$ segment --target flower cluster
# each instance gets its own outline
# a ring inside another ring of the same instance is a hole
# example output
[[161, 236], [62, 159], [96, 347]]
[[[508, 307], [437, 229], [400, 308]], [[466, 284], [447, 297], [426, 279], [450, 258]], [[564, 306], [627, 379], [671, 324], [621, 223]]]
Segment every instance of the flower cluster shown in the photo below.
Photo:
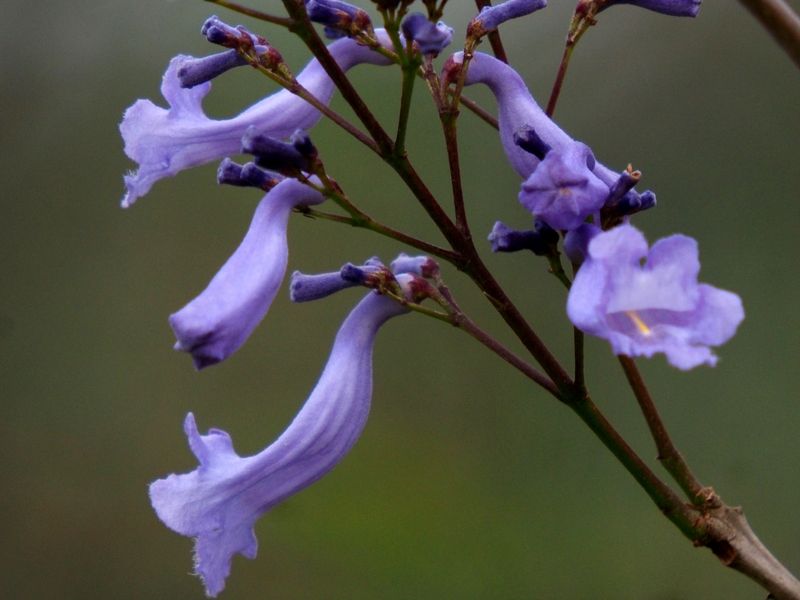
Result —
[[[577, 271], [567, 299], [567, 313], [576, 328], [608, 340], [614, 353], [635, 356], [663, 352], [671, 364], [683, 369], [717, 362], [710, 348], [729, 340], [744, 316], [738, 296], [697, 282], [699, 264], [696, 242], [682, 235], [670, 236], [648, 248], [644, 236], [629, 223], [632, 215], [655, 206], [655, 193], [635, 191], [642, 174], [629, 167], [614, 171], [597, 160], [589, 146], [572, 138], [539, 107], [519, 74], [507, 64], [482, 52], [456, 52], [447, 59], [438, 79], [429, 64], [453, 39], [453, 30], [430, 14], [411, 13], [390, 31], [373, 27], [367, 11], [338, 0], [306, 0], [307, 16], [335, 39], [326, 50], [344, 72], [357, 64], [390, 65], [395, 59], [413, 67], [425, 64], [430, 87], [486, 85], [496, 98], [499, 135], [508, 161], [522, 179], [518, 200], [533, 216], [533, 230], [514, 230], [498, 220], [489, 237], [492, 251], [511, 252], [526, 249], [557, 262], [559, 242]], [[217, 182], [265, 191], [243, 241], [197, 297], [169, 318], [178, 350], [190, 353], [198, 370], [226, 360], [241, 347], [267, 312], [283, 282], [288, 262], [287, 226], [292, 211], [307, 212], [341, 191], [325, 172], [308, 134], [333, 96], [334, 83], [316, 57], [295, 77], [278, 52], [263, 37], [211, 16], [201, 28], [202, 35], [225, 50], [207, 57], [176, 56], [169, 64], [161, 88], [168, 109], [140, 99], [126, 111], [120, 128], [127, 154], [139, 167], [125, 178], [124, 208], [130, 206], [160, 179], [220, 159]], [[290, 289], [293, 302], [313, 301], [354, 285], [373, 288], [343, 322], [318, 383], [285, 432], [262, 452], [246, 458], [236, 454], [229, 434], [214, 428], [201, 435], [190, 412], [183, 427], [199, 466], [192, 472], [156, 480], [150, 487], [151, 502], [161, 520], [174, 531], [196, 539], [196, 569], [211, 597], [222, 591], [234, 553], [255, 557], [254, 522], [275, 505], [319, 479], [339, 462], [356, 441], [366, 421], [372, 394], [372, 349], [378, 329], [390, 318], [406, 313], [410, 304], [431, 296], [454, 312], [458, 306], [427, 278], [440, 284], [438, 266], [430, 258], [402, 255], [388, 268], [376, 258], [323, 275], [292, 274]], [[217, 121], [206, 116], [201, 106], [213, 79], [233, 68], [251, 65], [286, 86], [233, 117]], [[468, 25], [466, 49], [506, 21], [545, 8], [546, 0], [510, 0], [479, 12]], [[578, 7], [594, 14], [613, 4], [629, 3], [668, 14], [695, 15], [700, 2], [581, 1]], [[396, 13], [398, 2], [378, 2], [383, 16]], [[241, 153], [253, 155], [252, 161], [239, 165], [229, 157]]]

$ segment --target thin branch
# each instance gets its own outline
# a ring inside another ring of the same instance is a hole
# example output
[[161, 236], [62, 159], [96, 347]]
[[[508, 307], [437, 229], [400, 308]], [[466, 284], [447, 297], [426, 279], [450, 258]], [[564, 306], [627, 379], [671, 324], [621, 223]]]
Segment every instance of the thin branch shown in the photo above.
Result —
[[295, 211], [308, 217], [322, 219], [349, 225], [357, 228], [366, 229], [398, 241], [404, 244], [418, 249], [427, 254], [432, 255], [452, 263], [457, 263], [459, 258], [454, 252], [429, 243], [397, 230], [383, 224], [362, 213], [362, 217], [345, 216], [328, 213], [307, 207], [298, 207]]
[[457, 226], [467, 238], [471, 237], [468, 224], [463, 191], [457, 135], [457, 120], [458, 114], [457, 109], [453, 108], [440, 113], [440, 118], [445, 139], [453, 200]]
[[576, 327], [573, 327], [573, 344], [574, 366], [574, 376], [575, 386], [584, 392], [586, 388], [585, 379], [584, 356], [584, 335], [582, 331]]
[[324, 69], [344, 98], [354, 111], [376, 143], [382, 154], [390, 154], [393, 150], [393, 142], [352, 85], [317, 33], [309, 19], [302, 0], [281, 0], [294, 23], [290, 29], [300, 37]]
[[800, 18], [784, 0], [739, 0], [751, 13], [769, 32], [796, 65], [800, 68]]
[[[507, 64], [508, 64], [508, 59], [500, 35], [499, 30], [494, 30], [487, 35], [494, 54], [497, 59]], [[483, 8], [492, 6], [491, 0], [475, 0], [475, 4], [479, 11]]]
[[693, 503], [701, 506], [719, 501], [711, 489], [703, 486], [696, 478], [680, 453], [674, 445], [645, 383], [632, 358], [620, 354], [619, 360], [644, 416], [658, 452], [658, 459], [672, 476]]
[[482, 120], [495, 129], [499, 129], [499, 125], [497, 119], [487, 111], [481, 107], [474, 101], [462, 95], [461, 98], [461, 104], [462, 104]]
[[272, 15], [226, 0], [204, 0], [206, 1], [256, 19], [289, 28], [293, 23], [292, 19], [284, 17], [280, 17]]
[[550, 96], [547, 104], [546, 111], [547, 116], [552, 117], [554, 113], [560, 94], [574, 47], [575, 46], [568, 41], [565, 46], [554, 83], [552, 87]]
[[696, 522], [698, 513], [683, 503], [681, 499], [671, 488], [661, 481], [614, 428], [588, 396], [584, 396], [572, 399], [567, 399], [566, 403], [583, 421], [629, 472], [668, 519], [691, 540], [696, 540], [698, 536]]
[[[397, 130], [395, 141], [395, 152], [401, 154], [405, 152], [405, 142], [412, 100], [414, 84], [417, 76], [417, 66], [412, 63], [403, 65], [402, 72], [402, 82], [401, 99]], [[409, 58], [406, 60], [413, 60]]]
[[259, 63], [257, 58], [247, 54], [243, 54], [251, 66], [295, 95], [301, 98], [311, 105], [357, 140], [374, 152], [380, 154], [379, 148], [375, 142], [346, 119], [317, 98], [296, 80], [289, 81], [271, 71]]

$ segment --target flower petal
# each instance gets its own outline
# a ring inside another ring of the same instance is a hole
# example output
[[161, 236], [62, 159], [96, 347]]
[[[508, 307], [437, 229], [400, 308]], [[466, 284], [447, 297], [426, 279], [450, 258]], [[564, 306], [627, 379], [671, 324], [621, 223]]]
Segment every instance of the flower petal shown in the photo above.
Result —
[[[339, 329], [327, 364], [315, 388], [290, 425], [277, 440], [257, 455], [242, 458], [235, 453], [228, 433], [213, 428], [206, 436], [199, 434], [192, 414], [187, 415], [185, 429], [191, 448], [201, 465], [190, 473], [169, 476], [150, 485], [151, 502], [159, 517], [168, 527], [181, 534], [195, 537], [195, 569], [212, 597], [222, 591], [234, 554], [239, 553], [249, 558], [255, 558], [257, 547], [253, 527], [257, 519], [281, 501], [313, 483], [333, 468], [355, 444], [366, 422], [372, 394], [372, 351], [376, 334], [382, 324], [390, 318], [408, 312], [401, 304], [373, 291], [356, 306]], [[407, 275], [398, 275], [398, 281], [411, 278]]]

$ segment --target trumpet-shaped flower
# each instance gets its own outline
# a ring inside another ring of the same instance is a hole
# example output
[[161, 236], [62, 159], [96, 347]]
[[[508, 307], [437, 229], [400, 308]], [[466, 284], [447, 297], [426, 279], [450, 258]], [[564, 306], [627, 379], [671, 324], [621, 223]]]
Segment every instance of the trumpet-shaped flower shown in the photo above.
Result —
[[[321, 116], [318, 110], [299, 97], [283, 89], [263, 99], [233, 118], [218, 120], [206, 117], [201, 102], [211, 88], [211, 81], [188, 88], [181, 87], [179, 71], [193, 57], [177, 56], [171, 61], [163, 78], [161, 91], [170, 108], [159, 107], [149, 100], [139, 100], [126, 110], [120, 128], [127, 156], [138, 163], [138, 170], [125, 176], [126, 192], [122, 201], [122, 207], [128, 207], [149, 191], [154, 183], [188, 168], [208, 163], [239, 152], [243, 134], [251, 125], [263, 134], [278, 138], [287, 137], [297, 129], [308, 130], [316, 124]], [[341, 39], [330, 44], [329, 51], [344, 71], [361, 63], [388, 65], [390, 60], [351, 39]], [[297, 81], [322, 102], [329, 103], [335, 86], [317, 60], [313, 58], [297, 77]], [[390, 49], [391, 43], [384, 30], [376, 30], [377, 38]]]
[[609, 196], [609, 188], [591, 171], [595, 166], [595, 160], [590, 149], [580, 142], [572, 142], [564, 146], [562, 150], [550, 150], [522, 186], [519, 195], [520, 202], [537, 217], [554, 229], [569, 230], [579, 227], [589, 215], [599, 213]]
[[170, 324], [177, 338], [176, 349], [191, 352], [196, 368], [200, 369], [226, 359], [242, 345], [267, 312], [283, 280], [288, 260], [287, 227], [291, 210], [297, 206], [309, 206], [321, 203], [325, 199], [319, 192], [293, 179], [287, 179], [280, 182], [265, 195], [256, 209], [251, 225], [241, 244], [217, 273], [202, 293], [169, 318]]
[[585, 332], [608, 340], [615, 354], [649, 357], [662, 351], [673, 366], [686, 370], [704, 363], [713, 366], [718, 360], [709, 347], [721, 345], [733, 336], [744, 315], [741, 300], [736, 294], [697, 282], [700, 267], [697, 245], [694, 239], [681, 235], [675, 235], [659, 240], [648, 250], [647, 242], [641, 232], [629, 225], [623, 225], [609, 231], [595, 235], [588, 244], [588, 253], [572, 284], [567, 303], [567, 313], [574, 325]]
[[[178, 475], [174, 474], [150, 484], [150, 498], [159, 518], [170, 528], [178, 533], [195, 538], [195, 570], [202, 580], [209, 596], [215, 597], [224, 587], [234, 554], [239, 553], [250, 559], [256, 557], [257, 543], [253, 528], [256, 521], [278, 503], [313, 483], [332, 469], [354, 445], [361, 433], [369, 412], [372, 390], [372, 350], [379, 327], [390, 318], [408, 312], [401, 304], [371, 291], [355, 308], [340, 327], [326, 366], [315, 388], [290, 425], [276, 441], [255, 456], [241, 457], [234, 451], [231, 437], [220, 429], [211, 429], [205, 436], [199, 433], [192, 414], [187, 415], [184, 425], [190, 448], [200, 463], [193, 472]], [[398, 275], [401, 284], [412, 276]]]
[[[515, 133], [526, 128], [532, 128], [543, 142], [554, 150], [562, 150], [575, 141], [546, 115], [532, 96], [520, 75], [510, 66], [484, 53], [476, 52], [470, 62], [465, 81], [465, 85], [484, 84], [492, 91], [498, 105], [498, 123], [502, 145], [510, 163], [522, 178], [528, 178], [540, 162], [539, 158], [519, 147], [515, 141]], [[619, 174], [597, 162], [592, 170], [607, 186], [611, 186], [618, 178]], [[463, 53], [456, 53], [450, 59], [459, 65], [463, 60]]]

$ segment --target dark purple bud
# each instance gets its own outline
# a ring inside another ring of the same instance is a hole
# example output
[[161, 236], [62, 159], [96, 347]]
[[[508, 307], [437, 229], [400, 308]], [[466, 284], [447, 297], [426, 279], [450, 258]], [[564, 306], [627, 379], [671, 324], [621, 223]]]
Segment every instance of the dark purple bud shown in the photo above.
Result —
[[538, 255], [547, 255], [554, 251], [559, 238], [558, 233], [542, 221], [536, 220], [534, 230], [525, 231], [513, 230], [500, 221], [496, 222], [488, 238], [493, 252], [514, 252], [522, 250], [529, 250]]
[[[344, 266], [342, 270], [330, 273], [316, 274], [306, 274], [296, 271], [291, 275], [290, 292], [290, 298], [292, 302], [299, 303], [320, 299], [331, 295], [341, 290], [362, 285], [371, 277], [380, 272], [387, 273], [385, 265], [376, 257], [372, 257], [360, 266], [355, 266], [349, 263]], [[346, 268], [348, 279], [342, 276]]]
[[229, 48], [238, 48], [246, 46], [267, 45], [266, 40], [262, 37], [251, 32], [247, 29], [240, 25], [233, 27], [225, 23], [216, 16], [211, 16], [206, 20], [201, 28], [201, 33], [209, 42]]
[[225, 72], [233, 68], [246, 65], [247, 61], [235, 50], [231, 49], [223, 52], [200, 58], [187, 57], [178, 65], [177, 75], [182, 88], [190, 88], [211, 80]]
[[358, 266], [348, 263], [341, 268], [340, 274], [343, 279], [352, 283], [358, 285], [378, 290], [379, 292], [388, 288], [397, 289], [398, 284], [393, 273], [387, 268], [381, 264], [367, 264], [362, 266]]
[[309, 135], [304, 130], [296, 130], [289, 141], [296, 150], [303, 156], [310, 160], [315, 160], [318, 155], [318, 151], [311, 140]]
[[294, 173], [298, 171], [311, 171], [313, 161], [299, 151], [293, 144], [284, 142], [263, 134], [258, 133], [252, 125], [245, 133], [242, 139], [242, 152], [254, 155], [256, 165], [262, 168], [276, 171], [282, 173]]
[[553, 148], [542, 139], [531, 126], [524, 126], [515, 132], [513, 139], [516, 145], [535, 156], [542, 161], [547, 154]]
[[291, 275], [290, 290], [290, 298], [292, 302], [299, 303], [311, 301], [326, 297], [344, 289], [357, 286], [358, 283], [343, 279], [340, 272], [327, 273], [321, 274], [306, 274], [296, 271]]
[[490, 6], [484, 7], [481, 11], [469, 24], [467, 30], [467, 36], [474, 38], [478, 38], [495, 29], [504, 22], [511, 19], [527, 15], [547, 6], [547, 0], [507, 0], [495, 6]]
[[326, 27], [326, 36], [337, 30], [349, 33], [371, 29], [371, 21], [368, 14], [361, 8], [339, 0], [307, 0], [306, 9], [311, 21], [319, 23]]
[[260, 168], [251, 162], [241, 165], [234, 162], [230, 158], [225, 158], [219, 165], [217, 173], [217, 182], [220, 184], [231, 185], [241, 187], [252, 187], [267, 191], [271, 189], [280, 182], [284, 178], [276, 174], [268, 172]]
[[407, 40], [413, 40], [418, 46], [422, 54], [429, 54], [438, 55], [444, 48], [450, 44], [454, 30], [441, 21], [435, 24], [428, 20], [426, 16], [421, 13], [413, 13], [404, 19], [402, 26], [402, 30], [404, 35]]
[[641, 175], [640, 171], [635, 171], [629, 166], [627, 170], [622, 172], [618, 180], [612, 185], [609, 197], [601, 212], [602, 222], [605, 230], [621, 222], [623, 218], [656, 206], [656, 196], [652, 191], [648, 190], [639, 195], [633, 188], [640, 180]]

